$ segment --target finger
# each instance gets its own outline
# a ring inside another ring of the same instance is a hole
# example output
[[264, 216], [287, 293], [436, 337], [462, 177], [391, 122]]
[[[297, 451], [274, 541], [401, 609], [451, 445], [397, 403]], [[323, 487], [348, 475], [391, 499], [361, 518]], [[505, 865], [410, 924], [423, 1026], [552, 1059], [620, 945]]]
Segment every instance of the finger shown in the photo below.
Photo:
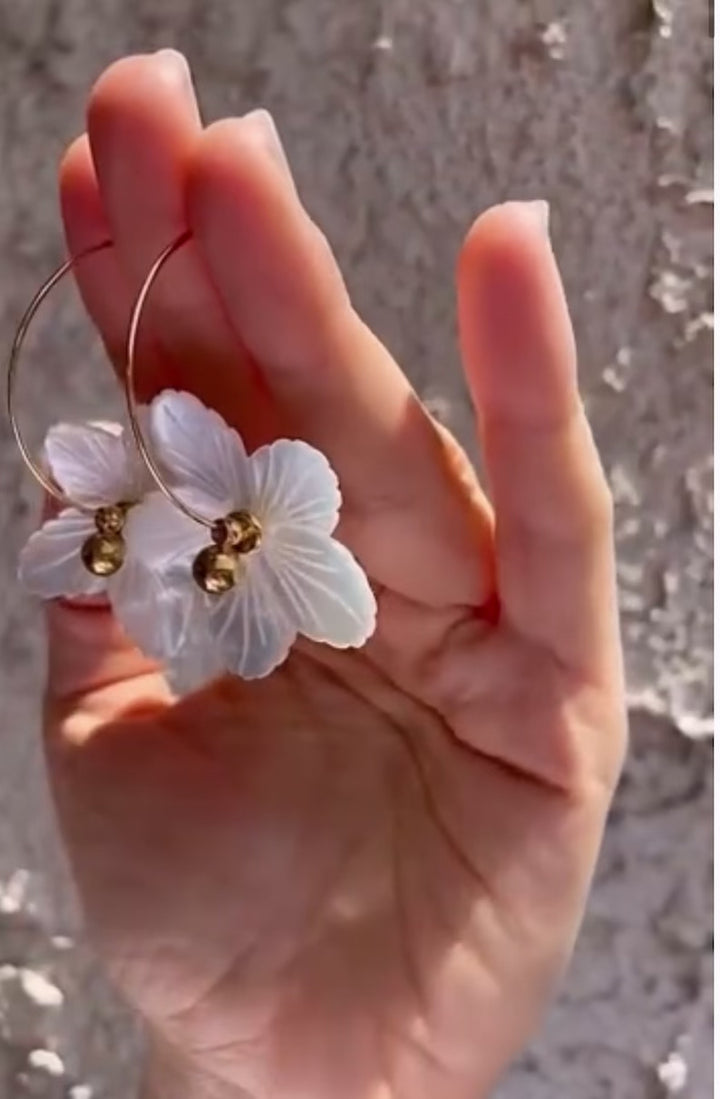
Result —
[[345, 535], [374, 579], [413, 598], [433, 602], [483, 602], [490, 587], [488, 513], [478, 489], [457, 476], [458, 454], [436, 429], [401, 370], [352, 309], [340, 273], [325, 239], [303, 208], [288, 175], [287, 164], [271, 120], [264, 111], [245, 118], [225, 120], [208, 128], [197, 145], [189, 178], [188, 209], [192, 229], [233, 326], [262, 369], [268, 385], [296, 431], [327, 454], [339, 474], [346, 507]]
[[[199, 111], [187, 62], [174, 50], [161, 50], [158, 54], [127, 57], [113, 64], [100, 78], [91, 92], [88, 110], [88, 134], [103, 207], [118, 251], [119, 260], [135, 297], [157, 255], [186, 229], [185, 204], [185, 174], [190, 157], [202, 131]], [[275, 426], [270, 402], [258, 384], [257, 371], [227, 321], [194, 248], [191, 241], [171, 258], [155, 284], [141, 324], [141, 349], [153, 337], [170, 368], [164, 383], [193, 390], [204, 402], [222, 410], [236, 410], [235, 419], [251, 447], [267, 440]], [[145, 377], [144, 393], [152, 393], [157, 387], [153, 378]]]
[[[87, 249], [113, 237], [101, 202], [88, 142], [87, 135], [82, 135], [69, 146], [61, 162], [59, 173], [60, 201], [69, 256], [78, 256]], [[131, 287], [119, 263], [115, 248], [103, 250], [77, 263], [73, 271], [83, 301], [102, 338], [111, 360], [119, 367], [122, 363], [125, 351], [125, 333], [132, 303]]]
[[[48, 644], [48, 674], [46, 692], [46, 731], [49, 752], [86, 740], [96, 729], [119, 712], [168, 703], [172, 697], [159, 666], [144, 656], [124, 635], [105, 600], [59, 600], [47, 604]], [[109, 355], [118, 369], [122, 369], [125, 352], [126, 329], [133, 301], [132, 289], [113, 247], [83, 260], [73, 269], [82, 299], [102, 338]], [[60, 167], [60, 200], [69, 254], [74, 255], [112, 235], [101, 201], [87, 136], [83, 135], [69, 146]], [[158, 386], [167, 370], [158, 355], [153, 356], [152, 366]], [[51, 514], [54, 506], [48, 501], [45, 514]]]
[[[114, 617], [106, 596], [51, 600], [45, 606], [48, 631], [48, 661], [46, 695], [46, 726], [51, 739], [79, 742], [87, 737], [101, 722], [123, 710], [168, 702], [171, 696], [160, 665], [143, 655], [123, 632]], [[46, 496], [43, 511], [43, 520], [52, 517], [58, 510], [57, 503]]]
[[[74, 712], [100, 692], [116, 701], [120, 687], [126, 685], [123, 695], [125, 702], [140, 696], [145, 700], [169, 700], [170, 694], [159, 665], [142, 654], [129, 640], [118, 625], [107, 602], [100, 600], [58, 600], [47, 605], [48, 637], [48, 675], [47, 698], [51, 713]], [[89, 706], [87, 710], [97, 717], [97, 708]]]
[[[125, 369], [127, 329], [135, 296], [130, 281], [119, 262], [117, 251], [114, 247], [82, 259], [72, 269], [83, 302], [100, 335], [117, 373], [122, 377]], [[78, 256], [86, 249], [103, 240], [112, 239], [112, 231], [103, 208], [88, 139], [85, 133], [70, 145], [61, 163], [59, 178], [61, 207], [69, 255]], [[143, 385], [147, 395], [175, 383], [170, 361], [155, 341], [145, 340], [143, 350]]]
[[543, 204], [510, 203], [487, 212], [473, 226], [463, 248], [459, 265], [459, 319], [464, 365], [477, 412], [496, 519], [496, 545], [499, 591], [503, 619], [525, 636], [549, 646], [563, 663], [592, 672], [617, 671], [618, 655], [611, 498], [583, 410], [577, 385], [574, 341], [565, 299], [549, 240]]
[[51, 762], [55, 753], [83, 744], [97, 731], [119, 716], [143, 716], [172, 704], [173, 696], [159, 667], [134, 648], [120, 630], [108, 606], [88, 605], [59, 601], [49, 604], [47, 612], [49, 651], [44, 724], [48, 754]]

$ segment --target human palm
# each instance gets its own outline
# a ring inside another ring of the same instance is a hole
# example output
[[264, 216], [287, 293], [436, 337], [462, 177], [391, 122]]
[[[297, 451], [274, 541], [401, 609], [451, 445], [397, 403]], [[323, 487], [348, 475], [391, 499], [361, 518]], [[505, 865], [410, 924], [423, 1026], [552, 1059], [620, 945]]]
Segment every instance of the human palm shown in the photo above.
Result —
[[60, 815], [92, 932], [115, 979], [151, 1024], [154, 1054], [148, 1086], [154, 1097], [365, 1099], [478, 1099], [526, 1040], [573, 945], [622, 752], [624, 729], [609, 498], [575, 387], [572, 336], [556, 269], [537, 209], [510, 203], [479, 218], [463, 248], [458, 275], [461, 351], [479, 422], [493, 499], [491, 509], [457, 443], [425, 413], [398, 367], [354, 313], [327, 245], [303, 209], [263, 114], [201, 128], [190, 83], [175, 54], [120, 61], [101, 78], [90, 99], [87, 133], [67, 151], [61, 175], [63, 213], [72, 252], [110, 235], [116, 247], [82, 263], [77, 275], [86, 305], [119, 365], [132, 299], [156, 254], [189, 225], [193, 238], [161, 275], [143, 323], [142, 383], [146, 393], [168, 384], [194, 391], [240, 429], [250, 448], [279, 434], [299, 435], [325, 451], [339, 475], [344, 501], [339, 535], [360, 558], [378, 593], [378, 630], [362, 652], [341, 652], [301, 641], [283, 666], [265, 680], [248, 683], [227, 677], [175, 701], [158, 669], [130, 648], [103, 607], [52, 605], [47, 751]]

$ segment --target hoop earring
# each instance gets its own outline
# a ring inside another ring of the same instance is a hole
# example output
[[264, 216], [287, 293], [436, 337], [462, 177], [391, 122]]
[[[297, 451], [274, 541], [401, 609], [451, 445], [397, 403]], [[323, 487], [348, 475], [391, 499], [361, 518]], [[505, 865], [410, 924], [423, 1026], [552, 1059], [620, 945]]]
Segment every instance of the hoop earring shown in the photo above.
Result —
[[187, 518], [209, 530], [211, 542], [197, 553], [192, 563], [192, 577], [202, 591], [211, 595], [223, 594], [235, 586], [242, 557], [256, 549], [262, 538], [262, 527], [259, 519], [248, 510], [235, 510], [220, 518], [211, 519], [189, 506], [168, 484], [149, 446], [140, 426], [135, 391], [135, 382], [138, 334], [143, 310], [152, 287], [165, 264], [178, 250], [190, 240], [191, 234], [189, 230], [182, 233], [162, 251], [151, 266], [135, 301], [128, 330], [124, 387], [128, 417], [137, 449], [158, 489]]
[[97, 577], [109, 577], [118, 571], [124, 562], [125, 552], [123, 529], [130, 502], [121, 500], [111, 504], [95, 507], [74, 499], [47, 474], [33, 457], [23, 435], [16, 410], [15, 396], [20, 354], [30, 325], [43, 302], [65, 275], [85, 259], [111, 247], [113, 241], [105, 240], [70, 257], [55, 270], [36, 292], [21, 318], [16, 330], [9, 355], [6, 380], [6, 404], [8, 417], [16, 444], [24, 464], [47, 494], [66, 507], [70, 507], [93, 518], [95, 529], [82, 543], [80, 550], [82, 562], [88, 572]]
[[106, 241], [68, 261], [41, 287], [23, 316], [12, 347], [8, 375], [8, 408], [19, 450], [35, 478], [66, 507], [32, 534], [20, 554], [19, 576], [26, 589], [44, 599], [105, 594], [121, 626], [147, 655], [181, 667], [189, 652], [207, 669], [225, 669], [250, 679], [267, 675], [284, 660], [298, 634], [339, 648], [360, 647], [375, 627], [376, 603], [366, 575], [350, 551], [333, 537], [342, 501], [337, 477], [324, 454], [301, 439], [277, 439], [248, 455], [239, 434], [219, 414], [190, 393], [166, 388], [145, 409], [135, 401], [135, 377], [139, 328], [148, 295], [165, 262], [191, 238], [186, 231], [162, 251], [148, 271], [132, 310], [127, 337], [123, 385], [131, 431], [124, 433], [121, 425], [57, 425], [49, 430], [45, 445], [50, 476], [33, 460], [22, 436], [14, 408], [14, 387], [19, 352], [30, 321], [49, 290], [79, 259], [111, 245]]

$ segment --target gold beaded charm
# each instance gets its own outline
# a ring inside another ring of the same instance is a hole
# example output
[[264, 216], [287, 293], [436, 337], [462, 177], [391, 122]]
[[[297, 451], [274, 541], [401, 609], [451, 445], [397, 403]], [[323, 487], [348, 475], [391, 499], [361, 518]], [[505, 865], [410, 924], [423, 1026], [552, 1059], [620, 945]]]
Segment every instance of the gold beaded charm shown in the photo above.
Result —
[[234, 549], [239, 554], [246, 554], [257, 548], [261, 540], [262, 530], [259, 522], [251, 513], [245, 510], [240, 510], [229, 513], [225, 518], [216, 521], [212, 529], [211, 535], [213, 542], [217, 545]]
[[214, 595], [222, 594], [232, 589], [237, 583], [241, 569], [241, 557], [256, 549], [262, 537], [262, 529], [257, 519], [246, 510], [238, 510], [230, 513], [213, 524], [211, 535], [214, 544], [203, 548], [194, 559], [192, 569], [193, 578], [203, 592]]
[[86, 569], [92, 574], [99, 577], [109, 577], [117, 572], [125, 561], [126, 545], [122, 533], [130, 505], [122, 502], [117, 504], [98, 508], [93, 516], [97, 532], [87, 538], [81, 548], [81, 558]]

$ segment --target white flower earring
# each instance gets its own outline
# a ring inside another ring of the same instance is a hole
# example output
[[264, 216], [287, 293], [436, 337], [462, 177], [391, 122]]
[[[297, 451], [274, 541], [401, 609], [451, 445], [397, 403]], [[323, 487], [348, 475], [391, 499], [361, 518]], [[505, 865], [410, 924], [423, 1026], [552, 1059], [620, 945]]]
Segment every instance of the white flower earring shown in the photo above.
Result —
[[38, 291], [20, 322], [10, 355], [7, 392], [9, 417], [22, 457], [40, 484], [62, 507], [32, 535], [20, 555], [20, 579], [30, 591], [46, 599], [106, 594], [124, 631], [147, 655], [165, 661], [170, 671], [198, 682], [225, 670], [249, 679], [266, 675], [283, 662], [298, 634], [340, 648], [363, 646], [375, 628], [376, 602], [364, 571], [348, 549], [333, 537], [341, 502], [338, 480], [324, 455], [303, 441], [281, 439], [248, 455], [238, 434], [215, 412], [188, 393], [164, 391], [145, 409], [134, 398], [134, 375], [138, 329], [145, 300], [163, 264], [190, 237], [187, 232], [162, 252], [151, 268], [136, 301], [128, 333], [125, 390], [131, 436], [118, 424], [57, 425], [49, 430], [45, 443], [46, 472], [32, 457], [24, 441], [14, 409], [14, 386], [20, 350], [31, 320], [53, 286], [79, 260], [110, 245], [107, 241], [65, 262]]
[[284, 661], [297, 634], [337, 647], [359, 647], [367, 641], [375, 628], [376, 602], [364, 571], [348, 549], [332, 536], [338, 520], [341, 498], [337, 478], [323, 454], [301, 440], [280, 439], [248, 456], [239, 434], [189, 392], [164, 391], [152, 402], [147, 419], [141, 425], [134, 397], [134, 378], [138, 329], [146, 298], [164, 263], [190, 236], [186, 233], [163, 251], [151, 268], [136, 301], [129, 329], [125, 383], [128, 412], [136, 444], [158, 489], [137, 506], [133, 530], [146, 558], [162, 577], [165, 609], [172, 608], [173, 629], [162, 634], [170, 646], [154, 654], [170, 662], [182, 658], [188, 648], [211, 655], [211, 662], [247, 679], [266, 675]]
[[[30, 592], [45, 599], [106, 595], [125, 631], [147, 652], [168, 647], [173, 626], [167, 615], [148, 617], [146, 611], [149, 602], [157, 603], [163, 592], [161, 579], [133, 532], [137, 506], [155, 485], [130, 437], [119, 423], [58, 424], [50, 428], [44, 443], [43, 464], [37, 463], [26, 444], [15, 409], [15, 391], [21, 351], [29, 326], [43, 301], [62, 278], [80, 261], [111, 246], [112, 241], [105, 241], [65, 261], [38, 290], [20, 320], [10, 352], [7, 375], [7, 412], [23, 461], [48, 495], [56, 501], [60, 509], [33, 533], [19, 556], [19, 579]], [[148, 410], [140, 407], [137, 412], [143, 420]]]
[[59, 515], [47, 521], [31, 538], [21, 556], [21, 577], [30, 589], [47, 598], [63, 595], [89, 595], [103, 591], [125, 563], [126, 549], [124, 530], [129, 509], [138, 501], [150, 482], [146, 469], [133, 448], [129, 448], [120, 424], [96, 423], [79, 425], [61, 424], [50, 429], [45, 439], [44, 458], [49, 474], [35, 462], [23, 438], [15, 408], [15, 385], [21, 348], [30, 325], [41, 304], [60, 279], [79, 261], [111, 246], [111, 241], [105, 241], [65, 261], [46, 281], [36, 293], [19, 323], [11, 349], [7, 375], [7, 410], [14, 436], [24, 462], [47, 493], [62, 505]]

